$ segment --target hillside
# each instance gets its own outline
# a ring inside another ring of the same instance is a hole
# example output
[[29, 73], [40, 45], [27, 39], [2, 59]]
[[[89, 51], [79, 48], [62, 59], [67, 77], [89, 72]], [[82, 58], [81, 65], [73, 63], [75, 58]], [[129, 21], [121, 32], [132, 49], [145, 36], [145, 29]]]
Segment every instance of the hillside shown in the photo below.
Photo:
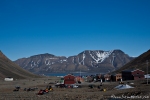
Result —
[[[145, 52], [133, 60], [122, 67], [114, 72], [112, 73], [118, 73], [122, 71], [122, 70], [129, 69], [140, 69], [146, 72], [147, 72], [147, 65], [149, 68], [149, 74], [150, 72], [150, 50], [149, 50]], [[148, 60], [148, 65], [147, 63]]]
[[14, 63], [9, 59], [0, 51], [0, 79], [4, 79], [6, 77], [13, 77], [14, 79], [18, 79], [31, 78], [36, 77], [34, 78], [39, 77], [39, 76], [33, 74], [25, 70], [16, 64]]
[[63, 56], [56, 56], [52, 54], [47, 54], [49, 53], [44, 54], [34, 55], [30, 57], [26, 58], [22, 58], [15, 61], [14, 62], [23, 68], [31, 72], [36, 73], [41, 73], [60, 72], [77, 72], [81, 71], [86, 72], [96, 72], [103, 73], [118, 69], [133, 59], [135, 58], [129, 56], [122, 51], [120, 50], [112, 50], [108, 51], [100, 50], [86, 50], [76, 55], [67, 57]]

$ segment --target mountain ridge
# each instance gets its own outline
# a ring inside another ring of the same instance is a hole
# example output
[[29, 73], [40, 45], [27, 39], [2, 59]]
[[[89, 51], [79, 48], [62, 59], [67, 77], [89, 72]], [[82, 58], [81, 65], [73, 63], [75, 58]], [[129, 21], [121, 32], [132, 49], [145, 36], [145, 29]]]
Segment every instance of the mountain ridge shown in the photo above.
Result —
[[71, 56], [67, 57], [63, 56], [56, 56], [52, 54], [47, 53], [43, 54], [34, 55], [27, 58], [21, 58], [15, 61], [14, 62], [23, 68], [31, 72], [37, 73], [50, 72], [70, 72], [79, 71], [81, 70], [87, 72], [96, 72], [94, 71], [104, 72], [111, 71], [117, 69], [130, 61], [135, 58], [133, 58], [126, 54], [122, 51], [118, 49], [114, 50], [110, 50], [106, 51], [102, 50], [85, 50], [81, 52], [76, 55]]

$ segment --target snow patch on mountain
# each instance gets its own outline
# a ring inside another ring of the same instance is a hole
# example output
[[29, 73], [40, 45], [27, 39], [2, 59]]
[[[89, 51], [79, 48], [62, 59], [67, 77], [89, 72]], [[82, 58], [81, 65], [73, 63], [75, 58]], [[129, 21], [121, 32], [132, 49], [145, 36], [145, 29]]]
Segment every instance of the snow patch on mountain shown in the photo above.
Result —
[[85, 56], [86, 58], [85, 51], [82, 56], [82, 60], [80, 62], [78, 57], [78, 61], [80, 65], [82, 63], [84, 66], [84, 62]]
[[110, 51], [102, 51], [104, 52], [97, 51], [93, 51], [92, 54], [90, 50], [89, 52], [90, 56], [91, 56], [94, 61], [94, 62], [98, 64], [98, 63], [102, 63], [105, 59], [109, 57], [109, 54], [110, 56], [113, 51], [114, 50], [112, 50]]

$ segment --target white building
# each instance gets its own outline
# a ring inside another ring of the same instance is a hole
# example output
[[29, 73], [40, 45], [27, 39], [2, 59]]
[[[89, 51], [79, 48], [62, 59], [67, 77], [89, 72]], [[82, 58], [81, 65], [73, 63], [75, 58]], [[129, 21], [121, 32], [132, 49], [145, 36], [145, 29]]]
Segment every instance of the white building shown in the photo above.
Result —
[[3, 80], [7, 81], [13, 81], [13, 78], [12, 77], [8, 77]]
[[150, 78], [150, 74], [143, 75], [146, 77], [144, 78]]

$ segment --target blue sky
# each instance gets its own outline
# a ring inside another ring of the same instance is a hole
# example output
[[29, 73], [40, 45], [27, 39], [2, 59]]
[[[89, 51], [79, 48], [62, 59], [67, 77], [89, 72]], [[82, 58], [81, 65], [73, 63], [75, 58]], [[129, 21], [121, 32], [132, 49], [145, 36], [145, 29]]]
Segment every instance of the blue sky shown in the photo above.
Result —
[[12, 60], [15, 60], [19, 58], [28, 57], [34, 55], [40, 54], [47, 53], [53, 54], [57, 56], [69, 56], [76, 55], [81, 52], [85, 50], [110, 50], [119, 49], [123, 51], [127, 54], [131, 56], [138, 56], [149, 49], [150, 37], [150, 0], [0, 0], [0, 49], [6, 56]]

